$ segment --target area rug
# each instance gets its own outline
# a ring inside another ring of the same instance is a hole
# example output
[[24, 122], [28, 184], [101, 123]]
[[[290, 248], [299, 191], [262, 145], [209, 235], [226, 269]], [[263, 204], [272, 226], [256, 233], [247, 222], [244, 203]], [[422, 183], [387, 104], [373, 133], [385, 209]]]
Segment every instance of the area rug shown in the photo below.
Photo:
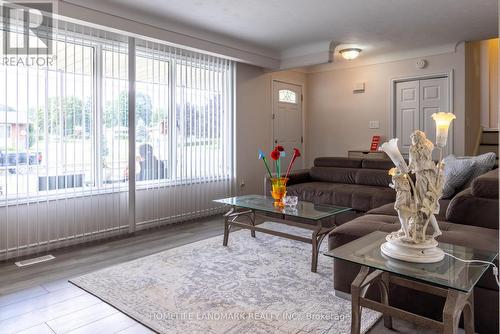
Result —
[[[230, 233], [228, 247], [222, 247], [222, 236], [214, 237], [94, 272], [71, 280], [71, 282], [108, 303], [139, 322], [160, 333], [253, 333], [350, 333], [351, 302], [334, 296], [332, 277], [332, 259], [320, 254], [317, 273], [310, 272], [311, 245], [260, 233], [253, 239], [247, 229]], [[379, 313], [364, 308], [362, 318], [362, 331], [366, 332], [380, 317]], [[266, 227], [310, 237], [309, 231], [280, 224], [265, 222]]]

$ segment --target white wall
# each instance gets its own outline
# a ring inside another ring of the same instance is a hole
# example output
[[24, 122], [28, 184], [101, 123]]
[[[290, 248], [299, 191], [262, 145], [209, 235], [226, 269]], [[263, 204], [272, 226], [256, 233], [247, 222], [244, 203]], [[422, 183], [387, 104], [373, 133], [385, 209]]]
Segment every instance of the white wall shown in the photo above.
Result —
[[[386, 139], [391, 136], [390, 122], [391, 108], [391, 80], [404, 77], [417, 77], [423, 75], [449, 73], [453, 70], [454, 86], [454, 112], [458, 118], [454, 124], [454, 153], [463, 155], [465, 146], [464, 129], [467, 123], [464, 106], [465, 100], [465, 67], [464, 46], [462, 42], [457, 48], [457, 52], [425, 57], [428, 63], [427, 68], [420, 70], [416, 68], [416, 59], [409, 59], [379, 64], [340, 69], [326, 70], [322, 66], [321, 71], [308, 73], [307, 78], [307, 145], [307, 160], [310, 165], [315, 157], [324, 156], [347, 156], [348, 150], [369, 149], [372, 135], [381, 135]], [[366, 82], [365, 93], [352, 94], [353, 85], [358, 82]], [[368, 129], [369, 120], [380, 120], [380, 129]]]

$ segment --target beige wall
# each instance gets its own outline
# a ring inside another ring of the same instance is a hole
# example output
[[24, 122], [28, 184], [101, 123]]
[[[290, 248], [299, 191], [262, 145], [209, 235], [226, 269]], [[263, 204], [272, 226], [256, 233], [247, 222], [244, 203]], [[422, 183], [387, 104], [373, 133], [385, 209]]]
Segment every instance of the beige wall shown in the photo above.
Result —
[[[366, 66], [306, 73], [296, 71], [266, 72], [261, 68], [241, 63], [237, 65], [236, 84], [236, 158], [237, 194], [262, 193], [265, 170], [262, 162], [257, 159], [257, 151], [260, 147], [267, 152], [272, 146], [272, 81], [277, 80], [302, 85], [304, 94], [303, 109], [304, 121], [304, 167], [310, 167], [314, 158], [320, 156], [346, 156], [349, 149], [368, 149], [373, 135], [380, 134], [386, 139], [390, 137], [391, 80], [406, 77], [415, 77], [433, 74], [453, 73], [454, 85], [454, 111], [457, 117], [454, 127], [454, 149], [456, 154], [464, 154], [466, 145], [465, 134], [466, 125], [470, 121], [465, 113], [465, 48], [462, 43], [454, 53], [425, 57], [428, 63], [427, 67], [422, 70], [417, 69], [415, 64], [418, 59], [411, 59]], [[356, 82], [366, 82], [365, 93], [353, 94], [352, 89]], [[369, 120], [380, 120], [380, 129], [368, 129]], [[243, 180], [245, 187], [239, 186]]]
[[466, 74], [465, 82], [466, 87], [465, 92], [465, 113], [468, 115], [469, 125], [465, 130], [465, 138], [467, 138], [465, 145], [465, 154], [469, 155], [473, 155], [477, 148], [480, 133], [482, 113], [481, 108], [481, 100], [482, 96], [481, 91], [481, 52], [481, 46], [480, 42], [467, 42], [465, 48]]
[[[237, 194], [263, 193], [265, 170], [263, 163], [257, 157], [259, 148], [265, 151], [270, 151], [273, 145], [272, 138], [272, 98], [271, 94], [272, 80], [278, 80], [305, 86], [306, 82], [306, 75], [300, 72], [288, 71], [269, 73], [258, 67], [239, 63], [236, 72], [236, 160]], [[243, 180], [245, 184], [244, 188], [239, 185]], [[307, 100], [304, 96], [304, 105]]]
[[[307, 143], [307, 162], [311, 165], [314, 158], [320, 156], [346, 156], [348, 150], [369, 149], [372, 135], [381, 135], [386, 139], [391, 136], [390, 122], [391, 104], [391, 80], [404, 77], [415, 77], [432, 74], [453, 73], [454, 83], [454, 112], [457, 116], [454, 126], [454, 153], [463, 155], [465, 147], [464, 130], [467, 123], [464, 106], [465, 102], [465, 66], [464, 47], [463, 43], [457, 47], [457, 51], [453, 53], [424, 57], [428, 63], [427, 68], [420, 70], [416, 68], [416, 59], [411, 59], [379, 64], [311, 73], [307, 74], [307, 131], [306, 135]], [[365, 93], [352, 94], [353, 85], [358, 82], [366, 82]], [[371, 119], [380, 121], [380, 129], [368, 129], [368, 123]]]
[[466, 145], [465, 150], [466, 154], [475, 154], [480, 141], [481, 128], [497, 128], [499, 119], [498, 114], [498, 38], [488, 40], [467, 42], [465, 50], [466, 68], [466, 88], [465, 92], [466, 104], [466, 114], [469, 120], [469, 125], [465, 130]]
[[481, 84], [481, 125], [487, 128], [496, 128], [498, 125], [499, 116], [498, 118], [498, 60], [499, 38], [487, 40], [480, 42], [481, 46], [481, 61], [480, 66]]

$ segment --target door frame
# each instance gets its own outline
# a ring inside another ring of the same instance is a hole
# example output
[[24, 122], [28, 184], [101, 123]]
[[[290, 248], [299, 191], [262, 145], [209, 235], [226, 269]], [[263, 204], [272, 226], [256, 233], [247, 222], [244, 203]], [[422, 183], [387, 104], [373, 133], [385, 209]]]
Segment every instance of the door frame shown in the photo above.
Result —
[[[397, 83], [412, 81], [431, 79], [446, 78], [448, 79], [448, 84], [449, 94], [448, 99], [449, 111], [454, 111], [454, 71], [452, 68], [449, 72], [435, 73], [413, 76], [408, 76], [391, 79], [390, 86], [390, 100], [391, 104], [390, 109], [390, 132], [391, 138], [395, 138], [396, 134], [396, 87]], [[448, 143], [447, 145], [450, 149], [450, 154], [454, 154], [454, 129], [453, 124], [449, 130], [448, 139]]]
[[275, 146], [274, 139], [274, 122], [275, 120], [273, 116], [275, 114], [274, 97], [274, 83], [276, 82], [295, 86], [300, 87], [301, 91], [300, 103], [301, 109], [301, 133], [302, 139], [301, 158], [302, 156], [301, 163], [301, 169], [305, 168], [305, 150], [306, 152], [305, 145], [306, 141], [305, 134], [304, 106], [304, 86], [305, 85], [293, 82], [288, 82], [283, 80], [275, 79], [271, 79], [271, 113], [270, 117], [272, 122], [271, 127], [271, 138], [270, 140], [271, 144], [271, 148]]

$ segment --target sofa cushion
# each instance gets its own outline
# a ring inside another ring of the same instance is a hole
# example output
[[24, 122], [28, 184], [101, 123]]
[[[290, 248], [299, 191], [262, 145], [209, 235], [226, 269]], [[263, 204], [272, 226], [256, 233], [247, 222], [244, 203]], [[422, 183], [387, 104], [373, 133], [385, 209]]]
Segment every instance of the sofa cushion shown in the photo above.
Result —
[[361, 185], [337, 185], [335, 188], [334, 203], [339, 203], [339, 205], [349, 206], [355, 210], [365, 212], [385, 204], [393, 202], [395, 199], [395, 193], [393, 189], [381, 187]]
[[394, 167], [394, 163], [391, 160], [387, 159], [364, 159], [362, 162], [362, 168], [373, 169], [385, 170], [387, 171], [392, 168]]
[[471, 188], [472, 195], [477, 197], [492, 198], [498, 199], [499, 195], [499, 171], [500, 170], [496, 169], [491, 171], [476, 178], [472, 183], [472, 190]]
[[345, 184], [322, 182], [308, 182], [287, 187], [287, 194], [297, 196], [302, 200], [318, 203], [336, 205], [350, 207], [357, 211], [365, 212], [369, 210], [394, 201], [395, 199], [395, 192], [390, 188], [351, 184]]
[[[369, 214], [382, 215], [397, 216], [397, 212], [394, 208], [394, 203], [390, 203], [373, 209], [367, 212]], [[446, 211], [448, 206], [450, 202], [450, 200], [446, 199], [442, 199], [439, 201], [440, 205], [440, 210], [439, 214], [435, 215], [437, 220], [445, 221], [446, 219]]]
[[498, 198], [486, 198], [473, 196], [471, 188], [467, 188], [455, 196], [451, 201], [446, 212], [446, 220], [455, 223], [484, 227], [499, 230], [499, 205]]
[[392, 181], [391, 177], [386, 170], [376, 169], [359, 169], [356, 174], [355, 179], [355, 184], [366, 185], [385, 187], [388, 187]]
[[308, 182], [292, 185], [287, 187], [287, 195], [292, 196], [298, 196], [299, 200], [318, 203], [325, 204], [329, 204], [331, 201], [334, 184], [327, 182]]
[[351, 184], [355, 183], [356, 174], [359, 169], [354, 168], [334, 167], [312, 167], [310, 171], [310, 177], [312, 181], [318, 181], [340, 183]]
[[[499, 240], [498, 239], [498, 231], [487, 228], [437, 221], [443, 233], [437, 240], [439, 241], [456, 245], [491, 251], [498, 251]], [[374, 231], [392, 232], [400, 228], [398, 217], [394, 216], [368, 214], [351, 221], [336, 228], [330, 236], [329, 245], [330, 249], [338, 247], [346, 243], [366, 235]], [[494, 290], [499, 290], [490, 271], [487, 271], [476, 286]]]
[[492, 170], [495, 164], [496, 154], [492, 152], [488, 152], [477, 156], [467, 157], [463, 157], [463, 159], [471, 159], [474, 163], [474, 167], [472, 173], [468, 181], [465, 185], [466, 188], [471, 184], [473, 180], [482, 175]]
[[368, 214], [383, 215], [393, 216], [397, 216], [398, 215], [395, 209], [394, 208], [394, 202], [392, 202], [370, 210], [366, 213]]
[[473, 171], [474, 161], [469, 159], [459, 159], [453, 155], [449, 155], [443, 159], [444, 165], [444, 173], [443, 198], [451, 198], [457, 193], [462, 190], [472, 175]]
[[355, 168], [361, 168], [362, 166], [363, 159], [359, 158], [334, 157], [319, 157], [314, 160], [314, 166], [319, 167], [334, 167]]

